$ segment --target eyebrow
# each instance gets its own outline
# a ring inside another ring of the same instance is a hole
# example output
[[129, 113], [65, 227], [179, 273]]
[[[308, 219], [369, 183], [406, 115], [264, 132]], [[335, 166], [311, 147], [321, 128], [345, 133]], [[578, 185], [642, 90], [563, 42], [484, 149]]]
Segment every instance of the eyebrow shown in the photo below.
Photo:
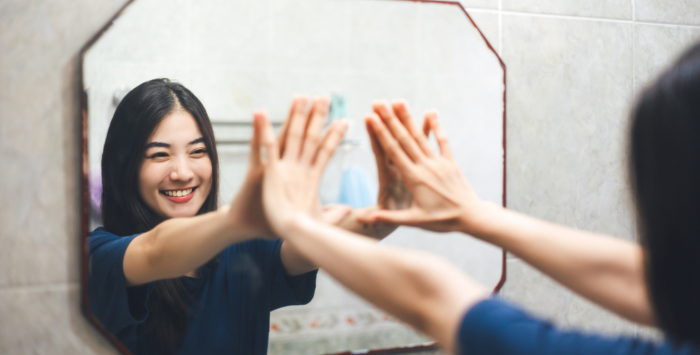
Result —
[[[170, 144], [161, 142], [151, 142], [146, 145], [145, 149], [148, 149], [153, 147], [157, 147], [170, 148], [171, 146]], [[204, 142], [204, 137], [200, 137], [188, 143], [188, 145], [193, 145], [195, 144]]]

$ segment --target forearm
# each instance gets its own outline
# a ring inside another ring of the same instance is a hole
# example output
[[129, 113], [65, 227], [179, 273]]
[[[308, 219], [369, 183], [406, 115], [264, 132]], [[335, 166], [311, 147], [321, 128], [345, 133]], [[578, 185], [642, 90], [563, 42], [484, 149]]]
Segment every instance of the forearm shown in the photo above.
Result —
[[427, 253], [402, 249], [389, 246], [378, 246], [374, 240], [356, 235], [332, 226], [322, 224], [305, 217], [297, 219], [283, 237], [291, 243], [315, 264], [321, 267], [338, 281], [365, 299], [431, 336], [448, 348], [452, 346], [459, 321], [467, 309], [488, 294], [487, 289], [474, 281], [455, 267], [440, 258]]
[[164, 221], [152, 230], [136, 237], [129, 245], [125, 254], [123, 268], [128, 285], [137, 285], [156, 280], [179, 277], [197, 268], [213, 258], [226, 247], [231, 244], [245, 240], [251, 237], [236, 231], [235, 222], [230, 221], [227, 206], [220, 210], [189, 218], [175, 218]]
[[653, 312], [648, 298], [644, 273], [642, 248], [635, 243], [604, 235], [582, 231], [546, 222], [493, 205], [485, 207], [490, 210], [479, 224], [486, 226], [477, 232], [483, 240], [502, 247], [570, 289], [627, 319], [644, 324], [654, 324]]
[[398, 228], [398, 225], [378, 222], [373, 224], [357, 222], [357, 216], [365, 213], [368, 211], [379, 209], [377, 205], [371, 206], [352, 210], [352, 211], [339, 225], [341, 228], [351, 232], [363, 235], [380, 240], [386, 237]]

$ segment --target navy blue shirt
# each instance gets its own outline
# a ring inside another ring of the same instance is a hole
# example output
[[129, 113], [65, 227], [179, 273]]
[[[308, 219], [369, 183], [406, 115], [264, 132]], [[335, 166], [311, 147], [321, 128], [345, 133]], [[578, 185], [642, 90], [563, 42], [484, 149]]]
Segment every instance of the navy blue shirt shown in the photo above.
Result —
[[598, 335], [584, 334], [579, 332], [558, 330], [551, 323], [533, 318], [521, 310], [499, 299], [488, 299], [478, 303], [465, 314], [459, 330], [458, 350], [461, 355], [479, 355], [483, 354], [502, 355], [553, 355], [574, 354], [587, 355], [600, 354], [631, 355], [679, 355], [700, 354], [700, 349], [689, 344], [674, 344], [668, 341], [659, 343], [630, 337], [607, 337]]
[[[204, 266], [199, 269], [201, 275], [197, 278], [185, 277], [181, 279], [196, 302], [191, 308], [194, 314], [188, 317], [187, 332], [178, 354], [267, 354], [270, 311], [284, 306], [306, 304], [314, 297], [317, 270], [293, 278], [286, 276], [280, 257], [281, 240], [252, 240], [230, 246], [221, 252], [218, 266]], [[147, 302], [153, 288], [153, 283], [127, 288], [123, 271], [123, 259], [127, 246], [137, 235], [120, 237], [99, 228], [89, 234], [90, 272], [89, 287], [90, 309], [103, 325], [136, 354], [152, 354], [153, 344], [148, 343], [148, 337], [142, 336], [144, 322], [148, 316]]]

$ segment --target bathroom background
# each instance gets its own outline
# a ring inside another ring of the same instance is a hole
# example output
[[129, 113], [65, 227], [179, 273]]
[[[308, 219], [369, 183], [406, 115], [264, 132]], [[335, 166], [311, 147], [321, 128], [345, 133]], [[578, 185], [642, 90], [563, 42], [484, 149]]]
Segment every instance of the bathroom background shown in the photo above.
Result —
[[[470, 0], [461, 2], [505, 61], [507, 69], [508, 166], [507, 181], [508, 207], [541, 218], [632, 240], [636, 237], [625, 172], [625, 139], [628, 109], [639, 89], [691, 42], [700, 39], [700, 2], [688, 0], [670, 2], [659, 0], [603, 0], [595, 2], [544, 0]], [[0, 0], [0, 155], [3, 163], [0, 172], [0, 301], [0, 354], [106, 354], [115, 352], [85, 320], [79, 309], [79, 195], [80, 157], [78, 57], [80, 49], [123, 4], [122, 0], [93, 1]], [[628, 323], [566, 291], [513, 257], [508, 257], [508, 279], [501, 294], [531, 311], [564, 327], [576, 327], [609, 333], [656, 336], [652, 331]]]
[[[360, 208], [377, 203], [376, 164], [363, 119], [371, 109], [372, 99], [407, 98], [420, 126], [424, 110], [437, 107], [459, 166], [481, 198], [502, 205], [504, 183], [503, 116], [504, 73], [500, 61], [459, 6], [405, 1], [346, 0], [138, 0], [129, 5], [85, 54], [83, 64], [83, 79], [88, 105], [88, 156], [91, 186], [100, 186], [100, 163], [107, 130], [119, 100], [128, 90], [151, 78], [166, 77], [183, 83], [203, 102], [213, 123], [219, 157], [221, 203], [228, 204], [243, 181], [247, 170], [252, 112], [265, 107], [272, 121], [279, 124], [286, 119], [293, 94], [332, 95], [330, 119], [348, 118], [350, 126], [321, 183], [320, 196], [324, 204], [341, 203]], [[328, 354], [351, 350], [387, 348], [432, 343], [429, 339], [352, 294], [322, 270], [318, 274], [314, 299], [307, 305], [282, 308], [271, 313], [269, 354]], [[443, 256], [488, 287], [494, 288], [502, 278], [503, 250], [457, 233], [439, 234], [402, 226], [382, 242], [427, 251]], [[91, 215], [99, 217], [100, 188], [91, 188]], [[92, 218], [89, 231], [100, 225], [99, 218]]]

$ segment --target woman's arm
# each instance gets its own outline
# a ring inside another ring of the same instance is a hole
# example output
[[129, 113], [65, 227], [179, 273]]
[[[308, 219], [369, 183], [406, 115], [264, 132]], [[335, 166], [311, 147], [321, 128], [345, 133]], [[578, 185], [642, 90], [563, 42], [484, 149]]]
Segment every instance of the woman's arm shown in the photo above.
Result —
[[302, 213], [280, 229], [280, 235], [310, 260], [321, 267], [335, 279], [366, 300], [393, 315], [436, 340], [450, 353], [454, 348], [458, 329], [462, 318], [469, 308], [489, 295], [488, 289], [442, 258], [425, 252], [410, 250], [392, 246], [377, 245], [374, 240], [313, 220]]
[[126, 249], [123, 262], [123, 268], [127, 286], [134, 286], [157, 280], [180, 277], [206, 263], [229, 245], [246, 240], [253, 236], [235, 232], [238, 224], [230, 218], [228, 207], [224, 207], [220, 210], [189, 218], [175, 218], [164, 221], [153, 229], [134, 238]]
[[[481, 201], [464, 178], [452, 156], [446, 137], [439, 125], [435, 113], [427, 113], [423, 131], [415, 127], [404, 102], [395, 102], [391, 110], [383, 103], [374, 104], [376, 115], [369, 116], [370, 134], [375, 135], [388, 156], [395, 161], [414, 197], [410, 208], [398, 211], [373, 211], [359, 217], [360, 221], [372, 223], [379, 221], [416, 226], [437, 231], [461, 231], [506, 249], [572, 290], [629, 320], [645, 324], [654, 324], [653, 312], [648, 298], [644, 274], [642, 249], [637, 244], [611, 237], [577, 230], [542, 221]], [[427, 142], [427, 136], [433, 130], [441, 152], [434, 152]]]
[[256, 123], [263, 126], [265, 136], [263, 140], [267, 150], [267, 164], [264, 176], [263, 204], [266, 216], [273, 230], [285, 239], [284, 245], [289, 245], [314, 264], [322, 267], [335, 278], [361, 296], [438, 340], [449, 349], [453, 347], [461, 318], [469, 307], [488, 295], [487, 289], [466, 276], [459, 270], [442, 259], [423, 252], [404, 250], [396, 247], [376, 245], [376, 241], [323, 223], [313, 216], [316, 212], [316, 192], [325, 165], [340, 141], [344, 130], [343, 123], [333, 123], [321, 143], [315, 138], [304, 139], [302, 143], [313, 157], [305, 159], [286, 150], [281, 156], [265, 115], [256, 116]]

